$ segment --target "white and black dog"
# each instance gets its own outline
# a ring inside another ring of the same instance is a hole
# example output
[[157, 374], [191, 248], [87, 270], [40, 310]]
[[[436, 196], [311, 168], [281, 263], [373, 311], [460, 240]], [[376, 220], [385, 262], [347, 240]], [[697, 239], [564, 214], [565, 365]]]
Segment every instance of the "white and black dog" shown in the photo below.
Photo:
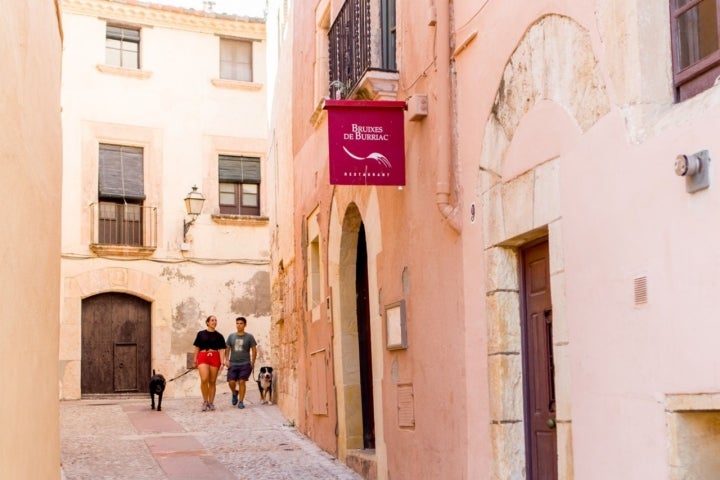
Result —
[[163, 394], [166, 386], [166, 380], [162, 374], [157, 374], [153, 368], [153, 374], [150, 380], [149, 387], [151, 402], [151, 409], [155, 410], [155, 395], [158, 395], [157, 411], [161, 411], [161, 406]]
[[272, 398], [273, 368], [269, 366], [260, 367], [257, 382], [260, 394], [261, 404], [272, 404]]

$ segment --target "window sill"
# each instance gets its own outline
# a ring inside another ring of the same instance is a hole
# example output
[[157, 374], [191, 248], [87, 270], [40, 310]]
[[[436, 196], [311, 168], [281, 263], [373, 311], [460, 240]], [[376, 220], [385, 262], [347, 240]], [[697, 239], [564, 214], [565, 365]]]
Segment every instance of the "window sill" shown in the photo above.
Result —
[[152, 72], [143, 70], [126, 68], [113, 66], [109, 65], [99, 64], [95, 66], [99, 72], [106, 73], [121, 76], [132, 78], [144, 79], [148, 79], [152, 76]]
[[242, 81], [235, 80], [219, 79], [211, 79], [211, 83], [215, 86], [219, 88], [231, 89], [238, 90], [243, 90], [258, 91], [262, 89], [263, 84], [259, 83]]
[[211, 217], [213, 221], [218, 224], [225, 225], [248, 226], [266, 226], [269, 222], [269, 218], [265, 216], [241, 215], [219, 214], [213, 214]]
[[100, 244], [90, 244], [89, 246], [90, 250], [99, 256], [131, 257], [140, 258], [146, 258], [152, 255], [155, 251], [156, 247], [131, 246], [127, 245]]

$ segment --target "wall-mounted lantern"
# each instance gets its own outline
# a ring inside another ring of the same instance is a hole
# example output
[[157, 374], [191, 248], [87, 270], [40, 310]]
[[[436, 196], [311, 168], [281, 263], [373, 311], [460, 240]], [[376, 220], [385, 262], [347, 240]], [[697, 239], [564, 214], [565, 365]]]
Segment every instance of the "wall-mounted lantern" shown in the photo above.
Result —
[[205, 197], [201, 193], [197, 191], [197, 186], [193, 186], [192, 191], [188, 193], [185, 199], [184, 198], [187, 214], [193, 218], [188, 221], [184, 219], [183, 222], [183, 242], [185, 243], [186, 239], [186, 235], [190, 227], [195, 221], [202, 210], [203, 205], [205, 201]]

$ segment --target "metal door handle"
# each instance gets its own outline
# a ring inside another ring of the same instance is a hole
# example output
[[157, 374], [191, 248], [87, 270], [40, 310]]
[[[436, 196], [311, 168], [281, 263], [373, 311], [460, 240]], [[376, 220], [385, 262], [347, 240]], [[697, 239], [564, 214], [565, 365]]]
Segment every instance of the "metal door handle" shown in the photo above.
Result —
[[546, 426], [551, 429], [555, 429], [556, 425], [556, 423], [554, 419], [550, 418], [546, 420]]

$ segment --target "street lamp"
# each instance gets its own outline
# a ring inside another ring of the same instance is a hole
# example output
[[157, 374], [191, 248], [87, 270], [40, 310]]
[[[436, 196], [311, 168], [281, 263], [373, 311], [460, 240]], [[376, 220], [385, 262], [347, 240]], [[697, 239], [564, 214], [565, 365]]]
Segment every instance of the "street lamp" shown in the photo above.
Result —
[[186, 235], [190, 227], [195, 221], [200, 213], [201, 213], [205, 198], [201, 193], [197, 191], [197, 186], [193, 186], [192, 191], [188, 193], [184, 200], [187, 213], [193, 218], [188, 221], [184, 219], [183, 222], [183, 242], [185, 243], [186, 239]]

